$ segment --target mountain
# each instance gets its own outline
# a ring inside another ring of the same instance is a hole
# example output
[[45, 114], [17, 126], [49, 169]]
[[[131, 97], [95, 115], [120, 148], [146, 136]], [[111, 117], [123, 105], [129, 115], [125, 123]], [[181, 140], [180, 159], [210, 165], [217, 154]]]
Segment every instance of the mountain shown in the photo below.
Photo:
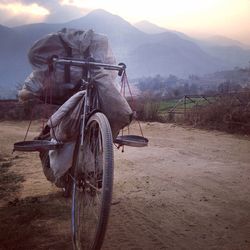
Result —
[[244, 67], [249, 64], [248, 63], [250, 60], [250, 46], [244, 44], [236, 40], [231, 39], [223, 36], [213, 36], [203, 40], [197, 40], [196, 42], [202, 49], [203, 50], [210, 55], [220, 59], [220, 60], [230, 68], [239, 67]]
[[27, 72], [30, 67], [27, 62], [26, 58], [25, 41], [24, 37], [10, 28], [0, 25], [0, 56], [1, 54], [0, 61], [0, 95], [1, 99], [6, 93], [12, 94], [15, 88], [19, 81], [23, 81], [24, 76], [24, 72]]
[[181, 38], [191, 41], [193, 41], [193, 39], [185, 34], [181, 32], [164, 28], [154, 24], [148, 21], [144, 20], [139, 22], [138, 22], [134, 24], [135, 27], [141, 31], [148, 34], [158, 34], [166, 32], [170, 32], [173, 33], [177, 35]]
[[56, 24], [38, 23], [34, 23], [36, 24], [31, 24], [20, 26], [14, 27], [13, 30], [25, 39], [27, 47], [28, 48], [37, 40], [45, 35], [59, 30], [62, 29], [63, 25], [61, 24]]
[[207, 52], [209, 54], [220, 59], [222, 63], [228, 66], [228, 68], [240, 67], [244, 67], [249, 64], [250, 58], [250, 50], [248, 49], [244, 49], [238, 46], [213, 46], [211, 47], [203, 47], [203, 50]]
[[100, 9], [93, 11], [85, 16], [84, 17], [73, 20], [65, 24], [68, 27], [72, 27], [82, 29], [89, 29], [90, 27], [96, 31], [97, 32], [101, 32], [120, 39], [121, 38], [121, 34], [131, 36], [136, 36], [141, 33], [133, 26], [128, 22], [117, 15], [114, 15], [104, 10]]
[[227, 66], [227, 68], [233, 68], [237, 66], [241, 66], [243, 67], [247, 65], [250, 59], [250, 46], [244, 44], [236, 40], [231, 39], [227, 37], [218, 35], [209, 37], [206, 39], [197, 39], [190, 37], [183, 33], [177, 31], [171, 30], [166, 29], [158, 26], [147, 21], [142, 21], [135, 24], [134, 25], [140, 30], [146, 33], [153, 34], [159, 34], [165, 32], [171, 32], [176, 34], [183, 39], [190, 41], [198, 45], [204, 52], [220, 61], [222, 64]]
[[36, 40], [49, 33], [60, 30], [64, 27], [86, 29], [93, 29], [97, 32], [107, 34], [110, 40], [113, 50], [118, 62], [122, 61], [126, 63], [128, 68], [128, 75], [133, 78], [160, 74], [164, 76], [171, 74], [181, 77], [185, 77], [191, 74], [204, 74], [231, 67], [224, 59], [221, 59], [209, 51], [202, 48], [191, 38], [182, 33], [163, 29], [163, 32], [152, 34], [145, 33], [125, 20], [118, 16], [102, 10], [95, 10], [87, 15], [69, 22], [56, 24], [41, 23], [26, 25], [10, 28], [4, 26], [0, 26], [0, 52], [1, 56], [0, 61], [0, 90], [13, 89], [18, 82], [23, 82], [27, 75], [30, 73], [31, 69], [26, 56], [29, 48]]
[[130, 64], [136, 71], [140, 75], [155, 75], [155, 73], [167, 76], [167, 75], [172, 74], [182, 77], [186, 77], [191, 74], [204, 74], [209, 72], [213, 72], [219, 68], [223, 68], [221, 62], [212, 57], [207, 54], [202, 50], [194, 43], [190, 41], [181, 38], [174, 33], [170, 32], [165, 32], [159, 34], [151, 35], [146, 43], [144, 43], [132, 50], [130, 54]]
[[97, 32], [102, 33], [107, 35], [111, 43], [112, 48], [118, 60], [127, 62], [127, 57], [130, 50], [136, 46], [143, 43], [147, 40], [147, 34], [143, 33], [133, 26], [128, 22], [120, 17], [112, 14], [106, 11], [97, 9], [93, 11], [87, 15], [83, 17], [64, 24], [65, 27], [84, 29], [92, 29]]
[[223, 36], [215, 35], [217, 36], [212, 36], [204, 40], [203, 41], [203, 42], [208, 44], [208, 46], [214, 46], [219, 47], [217, 46], [228, 47], [239, 47], [245, 49], [250, 49], [250, 46], [244, 44], [236, 40], [234, 40], [230, 38]]
[[163, 33], [167, 31], [166, 29], [156, 25], [152, 23], [145, 20], [138, 22], [134, 24], [135, 27], [144, 32], [150, 34], [154, 34]]

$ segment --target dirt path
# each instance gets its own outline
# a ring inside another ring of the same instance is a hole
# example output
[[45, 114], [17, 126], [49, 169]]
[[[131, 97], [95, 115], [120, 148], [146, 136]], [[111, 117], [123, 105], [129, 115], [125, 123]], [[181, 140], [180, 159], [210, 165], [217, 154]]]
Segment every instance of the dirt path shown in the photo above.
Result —
[[[222, 249], [250, 249], [250, 138], [230, 135], [219, 132], [184, 128], [167, 124], [149, 123], [143, 125], [144, 133], [151, 140], [148, 148], [125, 148], [124, 154], [115, 149], [115, 174], [114, 197], [115, 204], [112, 208], [109, 226], [103, 249]], [[46, 181], [42, 173], [37, 155], [33, 154], [18, 155], [11, 160], [12, 165], [10, 169], [13, 173], [22, 175], [25, 180], [17, 190], [10, 195], [5, 194], [1, 203], [0, 215], [2, 222], [0, 228], [5, 233], [1, 233], [0, 242], [0, 249], [71, 249], [70, 234], [70, 210], [69, 201], [62, 198], [59, 190]], [[28, 123], [19, 123], [1, 122], [0, 127], [1, 153], [8, 161], [12, 142], [22, 139], [24, 126]], [[8, 228], [14, 228], [18, 233], [16, 237], [8, 238]], [[35, 135], [39, 129], [36, 123], [31, 136]], [[32, 234], [28, 236], [21, 230], [25, 227]]]

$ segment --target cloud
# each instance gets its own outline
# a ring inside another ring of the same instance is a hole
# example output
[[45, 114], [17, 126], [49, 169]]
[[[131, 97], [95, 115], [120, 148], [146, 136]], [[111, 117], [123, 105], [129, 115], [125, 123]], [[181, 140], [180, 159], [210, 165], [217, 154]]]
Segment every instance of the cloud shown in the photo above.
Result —
[[20, 1], [0, 1], [0, 22], [4, 24], [13, 25], [20, 23], [32, 21], [43, 21], [46, 17], [46, 16], [50, 14], [49, 10], [42, 6], [34, 2], [29, 4], [25, 4]]
[[11, 13], [13, 15], [20, 15], [25, 14], [37, 16], [45, 16], [49, 14], [49, 11], [45, 8], [40, 6], [36, 3], [33, 3], [29, 5], [24, 5], [21, 3], [17, 3], [1, 4], [0, 2], [0, 10], [4, 10]]
[[[44, 7], [50, 11], [50, 15], [47, 16], [45, 20], [47, 22], [66, 22], [80, 17], [84, 15], [90, 11], [91, 10], [83, 7], [79, 8], [79, 6], [69, 5], [65, 5], [62, 0], [46, 0], [48, 1], [40, 0], [36, 0], [35, 2]], [[27, 4], [34, 3], [34, 0], [22, 0], [22, 2]]]
[[75, 6], [62, 4], [62, 0], [50, 0], [46, 1], [42, 0], [0, 0], [0, 23], [9, 26], [13, 26], [37, 22], [48, 22], [53, 23], [62, 22], [66, 22], [70, 20], [78, 18], [84, 15], [90, 11], [90, 10], [82, 8]]

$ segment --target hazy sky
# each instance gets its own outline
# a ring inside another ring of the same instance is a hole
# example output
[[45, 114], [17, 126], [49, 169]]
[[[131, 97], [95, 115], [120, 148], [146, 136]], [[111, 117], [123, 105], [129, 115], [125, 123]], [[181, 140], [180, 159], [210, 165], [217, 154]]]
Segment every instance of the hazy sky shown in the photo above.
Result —
[[0, 23], [4, 25], [11, 26], [34, 22], [62, 22], [83, 16], [94, 9], [101, 8], [115, 14], [119, 15], [131, 23], [137, 22], [143, 20], [147, 20], [160, 26], [170, 29], [174, 29], [188, 34], [205, 36], [212, 35], [221, 35], [236, 39], [242, 42], [250, 44], [250, 0], [147, 0], [127, 0], [125, 1], [113, 0], [24, 0], [0, 0]]

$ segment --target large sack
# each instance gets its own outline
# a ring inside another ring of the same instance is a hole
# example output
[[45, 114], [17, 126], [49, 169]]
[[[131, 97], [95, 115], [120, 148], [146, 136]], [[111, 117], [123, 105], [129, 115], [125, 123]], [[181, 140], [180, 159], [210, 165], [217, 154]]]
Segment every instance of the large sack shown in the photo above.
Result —
[[55, 55], [59, 57], [67, 57], [71, 53], [73, 58], [80, 59], [86, 59], [87, 57], [91, 57], [98, 61], [106, 63], [115, 64], [115, 58], [109, 45], [107, 36], [100, 34], [96, 33], [92, 30], [84, 31], [82, 30], [68, 29], [65, 28], [60, 31], [55, 33], [50, 34], [35, 42], [29, 51], [28, 57], [33, 69], [35, 70], [39, 69], [44, 70], [48, 69], [46, 64], [48, 59]]
[[[130, 123], [132, 118], [132, 112], [130, 107], [125, 99], [120, 94], [117, 89], [113, 85], [109, 75], [105, 74], [105, 71], [101, 71], [93, 77], [97, 91], [97, 95], [99, 96], [100, 108], [102, 112], [106, 115], [109, 121], [114, 140], [122, 128]], [[63, 104], [50, 118], [46, 124], [51, 128], [51, 137], [59, 141], [67, 142], [75, 140], [79, 130], [81, 109], [83, 105], [85, 91], [80, 91], [74, 95]]]
[[18, 93], [20, 100], [25, 101], [36, 98], [40, 98], [41, 94], [47, 83], [45, 81], [50, 78], [47, 71], [47, 76], [43, 74], [46, 72], [42, 72], [39, 70], [35, 70], [25, 79], [24, 84], [22, 88]]
[[[49, 34], [35, 42], [33, 46], [29, 49], [28, 57], [33, 70], [29, 77], [25, 80], [23, 88], [19, 93], [19, 98], [22, 100], [32, 97], [37, 97], [41, 99], [45, 99], [45, 95], [52, 95], [52, 102], [56, 104], [62, 104], [72, 95], [78, 90], [80, 80], [84, 73], [81, 68], [73, 66], [67, 67], [69, 66], [58, 65], [51, 73], [48, 66], [48, 62], [53, 56], [64, 57], [71, 57], [75, 59], [85, 59], [91, 57], [100, 62], [114, 64], [116, 63], [115, 58], [109, 45], [107, 37], [104, 35], [96, 33], [92, 30], [85, 31], [81, 30], [69, 29], [64, 28], [61, 31]], [[109, 71], [109, 74], [114, 78], [114, 72]]]
[[[51, 137], [55, 140], [66, 142], [65, 146], [59, 151], [50, 151], [50, 163], [55, 175], [57, 179], [72, 165], [72, 157], [74, 144], [79, 131], [79, 117], [84, 98], [84, 92], [78, 92], [79, 88], [79, 83], [85, 72], [80, 67], [58, 65], [52, 70], [48, 65], [48, 61], [52, 56], [65, 57], [72, 57], [75, 59], [85, 59], [90, 57], [99, 62], [110, 64], [116, 64], [116, 62], [106, 36], [101, 34], [97, 34], [92, 30], [85, 31], [72, 29], [64, 29], [58, 32], [50, 34], [35, 42], [31, 48], [28, 55], [33, 71], [27, 78], [24, 83], [23, 89], [19, 93], [20, 99], [24, 100], [36, 97], [42, 99], [52, 100], [52, 103], [59, 104], [63, 104], [53, 116], [49, 119], [48, 124], [51, 128]], [[132, 118], [132, 111], [126, 100], [121, 95], [115, 86], [115, 77], [118, 72], [99, 69], [91, 70], [91, 76], [95, 85], [100, 102], [100, 109], [107, 117], [110, 123], [113, 135], [114, 139], [121, 129], [130, 123]], [[60, 171], [60, 164], [64, 165]], [[68, 156], [67, 161], [64, 159]]]
[[101, 111], [106, 115], [109, 121], [112, 130], [113, 138], [117, 138], [116, 137], [121, 129], [126, 126], [129, 125], [132, 120], [132, 115], [133, 113], [128, 103], [125, 98], [121, 95], [114, 85], [112, 79], [112, 77], [104, 71], [105, 70], [101, 71], [93, 70], [92, 72], [95, 85], [97, 88], [100, 104]]
[[[33, 70], [31, 74], [26, 80], [23, 88], [19, 93], [20, 98], [25, 99], [31, 98], [31, 96], [41, 98], [48, 94], [52, 95], [52, 99], [54, 103], [59, 104], [61, 100], [65, 101], [78, 90], [76, 87], [82, 77], [83, 71], [78, 67], [70, 67], [70, 83], [65, 82], [65, 67], [61, 65], [57, 67], [51, 74], [48, 70], [47, 60], [54, 55], [61, 57], [67, 57], [70, 53], [73, 58], [80, 59], [91, 57], [100, 62], [112, 64], [115, 64], [115, 58], [109, 45], [108, 38], [104, 35], [98, 34], [91, 30], [86, 31], [71, 29], [64, 29], [58, 32], [50, 34], [37, 41], [31, 48], [29, 52], [29, 60], [32, 66]], [[132, 111], [124, 97], [121, 96], [115, 85], [115, 76], [118, 72], [99, 69], [91, 70], [92, 78], [97, 87], [98, 94], [100, 99], [101, 109], [107, 117], [110, 122], [114, 138], [118, 134], [119, 130], [131, 122]], [[71, 137], [57, 136], [64, 141], [69, 141]], [[67, 123], [65, 117], [63, 124]], [[62, 109], [58, 110], [60, 114]], [[60, 129], [60, 133], [62, 134], [62, 129]]]
[[[54, 178], [52, 182], [57, 182], [72, 166], [74, 149], [75, 147], [75, 142], [66, 142], [68, 143], [64, 143], [63, 147], [59, 149], [55, 150], [50, 150], [49, 152], [50, 168], [52, 169]], [[55, 142], [54, 138], [53, 140], [52, 138], [52, 142]]]
[[[58, 95], [58, 98], [62, 98], [69, 90], [63, 91], [65, 84], [69, 84], [74, 85], [67, 87], [73, 90], [71, 94], [73, 93], [84, 73], [82, 69], [78, 67], [72, 66], [57, 65], [52, 74], [49, 75], [48, 61], [52, 56], [65, 57], [70, 57], [76, 59], [85, 59], [90, 57], [100, 62], [112, 64], [116, 63], [115, 57], [114, 57], [106, 36], [96, 33], [92, 30], [85, 31], [72, 29], [64, 29], [58, 32], [50, 34], [39, 40], [33, 45], [29, 51], [28, 56], [29, 60], [34, 71], [36, 71], [36, 81], [39, 81], [40, 90], [35, 89], [37, 95], [40, 91], [40, 96], [44, 96], [47, 89], [49, 88], [54, 96]], [[32, 93], [34, 89], [30, 88], [32, 82], [27, 83], [29, 84], [25, 84]], [[114, 72], [109, 71], [109, 75], [114, 76]]]
[[63, 104], [49, 119], [47, 123], [47, 125], [51, 128], [50, 131], [51, 137], [56, 140], [64, 142], [73, 141], [77, 138], [79, 132], [80, 120], [81, 110], [83, 106], [85, 91], [80, 91], [74, 95]]

